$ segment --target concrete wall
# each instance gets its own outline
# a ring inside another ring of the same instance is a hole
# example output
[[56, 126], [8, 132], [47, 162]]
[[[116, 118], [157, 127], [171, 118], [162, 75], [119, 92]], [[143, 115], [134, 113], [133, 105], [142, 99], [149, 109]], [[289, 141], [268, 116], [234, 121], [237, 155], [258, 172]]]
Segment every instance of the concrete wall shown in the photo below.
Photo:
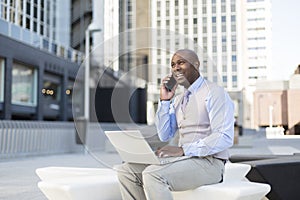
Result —
[[[287, 91], [287, 108], [289, 112], [288, 113], [288, 128], [290, 129], [290, 133], [288, 134], [295, 134], [295, 125], [300, 125], [300, 89], [291, 89]], [[300, 134], [300, 133], [296, 133], [299, 134]]]
[[[273, 125], [288, 125], [288, 118], [287, 114], [288, 110], [287, 105], [287, 91], [278, 90], [276, 91], [256, 91], [254, 94], [254, 122], [256, 126], [269, 126], [271, 118], [270, 119], [270, 114], [272, 114], [272, 121]], [[270, 110], [270, 106], [274, 107], [273, 108], [272, 113]]]

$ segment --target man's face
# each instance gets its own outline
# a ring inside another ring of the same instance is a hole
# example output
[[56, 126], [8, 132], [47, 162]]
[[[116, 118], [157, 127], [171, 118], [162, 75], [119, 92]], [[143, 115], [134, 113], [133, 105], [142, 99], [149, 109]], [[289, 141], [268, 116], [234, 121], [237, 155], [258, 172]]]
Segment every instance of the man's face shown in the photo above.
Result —
[[193, 62], [189, 60], [184, 59], [189, 57], [183, 55], [183, 56], [176, 54], [174, 54], [171, 61], [172, 73], [176, 80], [179, 85], [182, 85], [187, 88], [199, 77], [199, 73], [197, 69], [191, 64]]

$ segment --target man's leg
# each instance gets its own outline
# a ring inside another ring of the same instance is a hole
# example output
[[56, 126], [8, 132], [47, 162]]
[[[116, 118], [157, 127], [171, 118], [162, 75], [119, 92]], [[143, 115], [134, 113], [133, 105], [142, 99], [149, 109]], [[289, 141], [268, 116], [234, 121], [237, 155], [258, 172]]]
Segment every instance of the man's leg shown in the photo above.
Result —
[[127, 200], [144, 200], [146, 199], [143, 188], [142, 175], [142, 171], [149, 165], [139, 164], [125, 163], [116, 167], [118, 174], [120, 189], [122, 195], [122, 199]]
[[148, 200], [157, 200], [155, 199], [171, 200], [173, 199], [171, 191], [182, 191], [196, 188], [202, 185], [212, 184], [220, 182], [222, 179], [222, 175], [224, 170], [224, 166], [223, 162], [217, 159], [210, 157], [205, 158], [193, 158], [185, 160], [179, 161], [165, 165], [157, 166], [159, 165], [152, 165], [146, 168], [143, 172], [143, 181], [145, 193]]

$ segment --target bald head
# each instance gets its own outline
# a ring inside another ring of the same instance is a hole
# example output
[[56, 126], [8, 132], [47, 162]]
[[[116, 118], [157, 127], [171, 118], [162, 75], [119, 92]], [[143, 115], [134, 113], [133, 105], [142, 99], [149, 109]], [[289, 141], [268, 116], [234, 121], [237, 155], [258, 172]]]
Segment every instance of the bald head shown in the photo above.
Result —
[[173, 56], [176, 55], [178, 55], [184, 59], [192, 65], [199, 71], [200, 62], [198, 56], [193, 50], [187, 49], [180, 49], [175, 52]]

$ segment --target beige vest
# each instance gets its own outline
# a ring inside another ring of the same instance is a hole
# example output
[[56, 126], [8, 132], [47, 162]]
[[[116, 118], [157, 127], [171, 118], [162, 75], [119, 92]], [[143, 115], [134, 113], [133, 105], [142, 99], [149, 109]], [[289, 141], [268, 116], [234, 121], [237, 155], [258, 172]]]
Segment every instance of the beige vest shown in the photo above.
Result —
[[[207, 84], [202, 84], [200, 88], [194, 93], [189, 96], [189, 100], [186, 107], [184, 114], [181, 108], [181, 104], [183, 99], [183, 94], [176, 97], [174, 104], [176, 112], [176, 117], [178, 126], [179, 140], [178, 145], [181, 146], [184, 144], [196, 142], [197, 140], [202, 139], [211, 134], [210, 120], [208, 114], [206, 107], [206, 99], [208, 95], [208, 87], [213, 86], [214, 88], [213, 83], [207, 82]], [[229, 155], [227, 150], [221, 152], [214, 155], [215, 157], [224, 159], [228, 159]]]

